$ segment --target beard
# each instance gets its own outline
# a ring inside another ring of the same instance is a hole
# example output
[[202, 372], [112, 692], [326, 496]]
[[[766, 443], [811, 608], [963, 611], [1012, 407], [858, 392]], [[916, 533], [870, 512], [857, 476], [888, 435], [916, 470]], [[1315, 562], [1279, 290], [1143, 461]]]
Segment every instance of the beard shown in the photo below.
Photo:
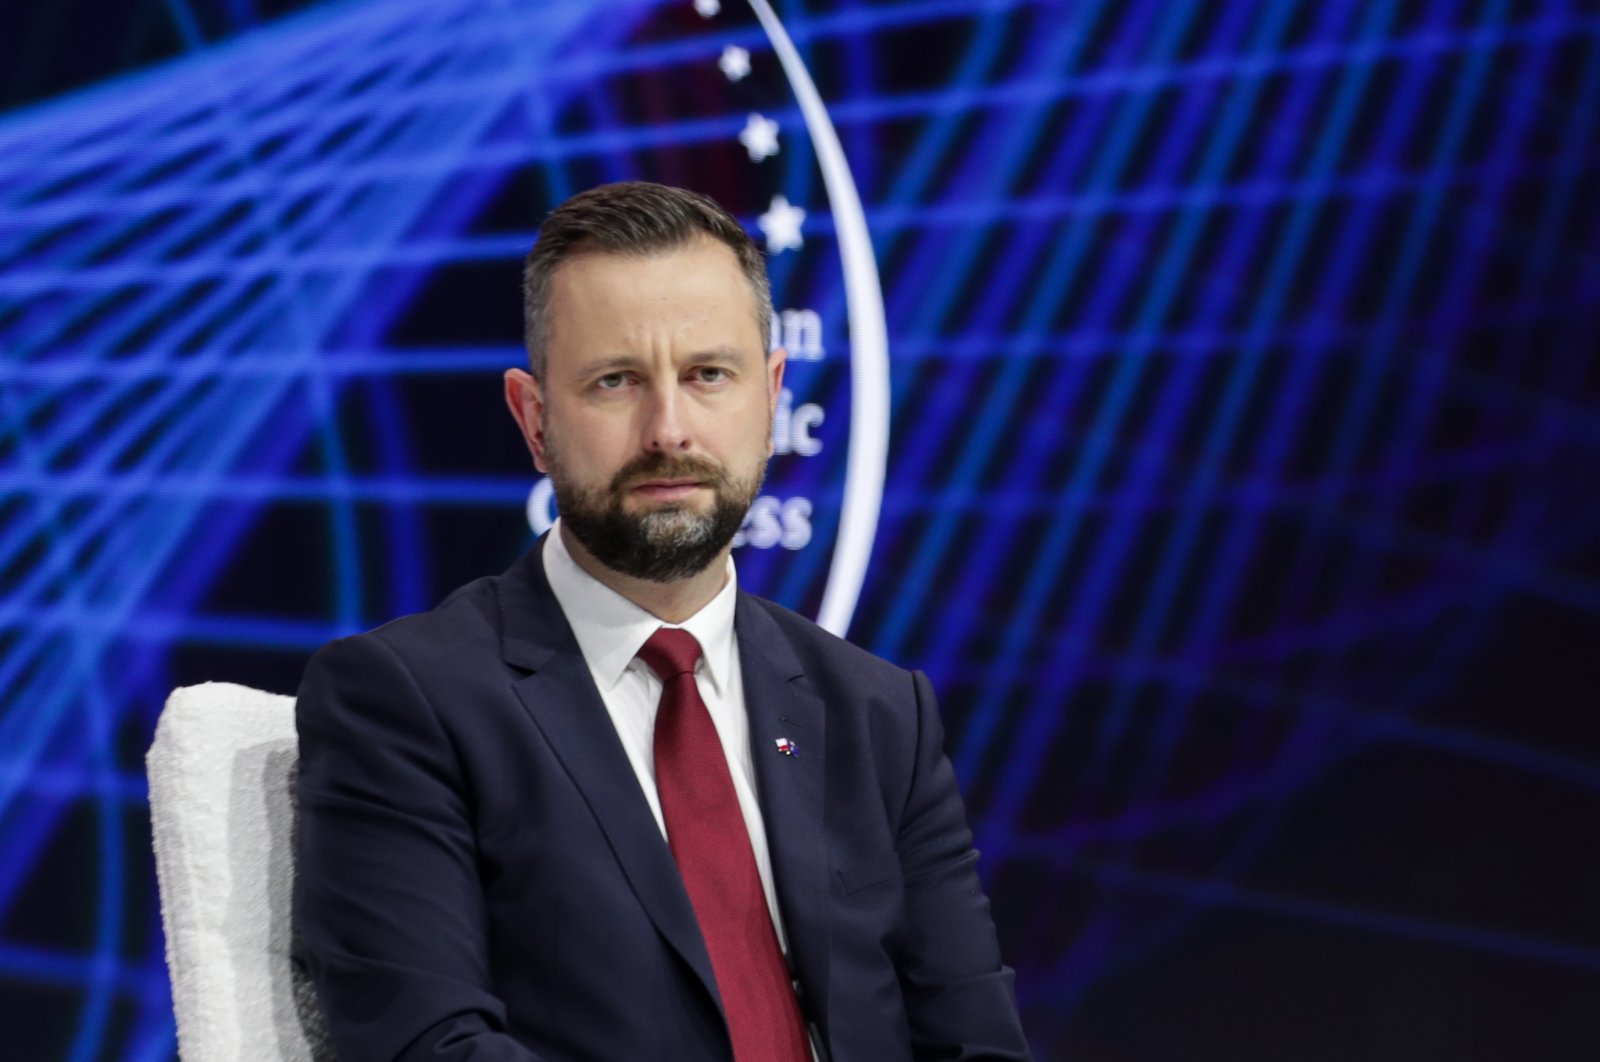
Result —
[[[610, 569], [630, 577], [653, 582], [671, 582], [703, 572], [731, 542], [761, 488], [766, 462], [759, 462], [750, 478], [734, 479], [720, 466], [702, 457], [647, 454], [625, 464], [605, 488], [588, 489], [575, 486], [555, 448], [547, 446], [546, 459], [562, 523], [596, 560]], [[713, 491], [713, 504], [703, 513], [684, 503], [665, 504], [642, 512], [628, 512], [623, 505], [630, 489], [640, 483], [658, 479], [695, 479]]]

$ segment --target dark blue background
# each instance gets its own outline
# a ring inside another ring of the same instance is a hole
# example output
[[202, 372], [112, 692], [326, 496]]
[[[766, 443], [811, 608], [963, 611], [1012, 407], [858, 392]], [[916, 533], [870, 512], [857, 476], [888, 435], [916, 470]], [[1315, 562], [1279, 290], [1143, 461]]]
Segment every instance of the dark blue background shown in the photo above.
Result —
[[[1041, 1057], [1086, 1059], [1589, 1059], [1600, 1031], [1600, 286], [1600, 12], [1592, 4], [1461, 2], [840, 2], [778, 4], [841, 133], [875, 242], [888, 315], [893, 406], [883, 517], [851, 639], [935, 678], [1029, 1032]], [[825, 408], [821, 454], [777, 458], [768, 490], [814, 501], [811, 545], [739, 552], [745, 585], [811, 611], [826, 581], [848, 443], [849, 339], [829, 205], [792, 93], [750, 11], [736, 1], [708, 20], [689, 4], [368, 0], [320, 6], [252, 0], [60, 0], [0, 12], [0, 926], [0, 1022], [10, 1058], [169, 1058], [175, 1049], [149, 846], [143, 754], [168, 689], [214, 678], [292, 692], [307, 654], [325, 639], [431, 604], [460, 581], [503, 568], [531, 540], [521, 507], [533, 477], [498, 396], [498, 370], [519, 361], [518, 265], [540, 217], [569, 193], [599, 181], [640, 176], [710, 191], [753, 226], [776, 193], [808, 210], [805, 248], [772, 259], [777, 304], [821, 313], [827, 357], [791, 370], [796, 399]], [[782, 153], [753, 163], [736, 137], [753, 110], [780, 121]], [[715, 62], [728, 44], [750, 49], [753, 73], [733, 83]]]

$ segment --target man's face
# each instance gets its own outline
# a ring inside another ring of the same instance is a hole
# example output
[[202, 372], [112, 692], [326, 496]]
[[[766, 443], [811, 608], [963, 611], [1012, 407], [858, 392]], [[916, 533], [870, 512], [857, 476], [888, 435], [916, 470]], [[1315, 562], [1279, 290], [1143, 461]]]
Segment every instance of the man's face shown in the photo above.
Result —
[[771, 446], [771, 421], [782, 377], [784, 354], [764, 351], [750, 287], [731, 249], [707, 237], [677, 248], [643, 257], [597, 253], [580, 255], [561, 264], [552, 278], [546, 370], [543, 386], [518, 369], [507, 374], [507, 399], [540, 470], [550, 475], [564, 525], [598, 561], [625, 576], [665, 582], [703, 571], [727, 547], [759, 489]]

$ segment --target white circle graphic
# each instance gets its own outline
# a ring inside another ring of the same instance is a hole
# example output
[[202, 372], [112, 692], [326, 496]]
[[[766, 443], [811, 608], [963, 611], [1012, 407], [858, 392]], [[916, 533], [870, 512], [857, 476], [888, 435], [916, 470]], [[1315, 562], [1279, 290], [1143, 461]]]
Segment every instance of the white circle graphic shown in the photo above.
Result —
[[835, 548], [817, 620], [819, 625], [842, 638], [847, 631], [859, 599], [877, 529], [886, 472], [889, 429], [889, 365], [886, 320], [879, 275], [859, 193], [829, 114], [795, 46], [766, 0], [751, 0], [751, 6], [769, 38], [795, 95], [817, 155], [838, 238], [847, 303], [851, 366], [851, 415], [843, 501]]

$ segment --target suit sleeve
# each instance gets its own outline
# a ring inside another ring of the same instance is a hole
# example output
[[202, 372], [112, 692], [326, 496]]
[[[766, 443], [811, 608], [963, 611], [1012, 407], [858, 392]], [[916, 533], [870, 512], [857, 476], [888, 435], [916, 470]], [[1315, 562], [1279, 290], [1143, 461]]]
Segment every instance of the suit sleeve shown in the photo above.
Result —
[[917, 724], [914, 775], [899, 826], [897, 842], [907, 895], [907, 938], [899, 972], [910, 1025], [913, 1053], [918, 1060], [1023, 1060], [1031, 1058], [1016, 1007], [1012, 971], [1002, 964], [989, 904], [976, 873], [977, 856], [952, 767], [943, 750], [944, 734], [931, 684], [920, 671], [913, 674]]
[[337, 1053], [346, 1062], [426, 1058], [435, 1062], [537, 1062], [537, 1057], [505, 1032], [505, 1006], [489, 989], [486, 924], [470, 810], [453, 742], [404, 664], [377, 634], [330, 643], [309, 664], [297, 701], [300, 756], [295, 917], [303, 949]]

